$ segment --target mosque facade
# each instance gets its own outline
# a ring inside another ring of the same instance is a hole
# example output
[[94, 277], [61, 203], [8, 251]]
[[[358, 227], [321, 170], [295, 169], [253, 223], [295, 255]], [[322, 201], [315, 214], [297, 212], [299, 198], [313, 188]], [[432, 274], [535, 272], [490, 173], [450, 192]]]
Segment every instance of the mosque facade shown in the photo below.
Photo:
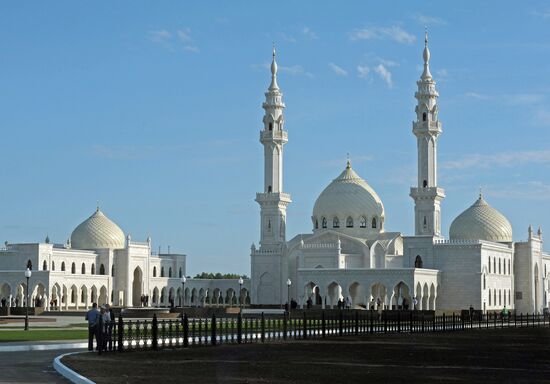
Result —
[[98, 207], [90, 217], [76, 227], [65, 244], [52, 244], [48, 237], [43, 243], [11, 244], [7, 242], [0, 252], [0, 296], [4, 306], [24, 306], [26, 298], [26, 283], [23, 271], [25, 267], [30, 266], [32, 274], [29, 284], [29, 302], [31, 306], [63, 311], [88, 309], [95, 302], [101, 305], [106, 303], [117, 306], [150, 307], [203, 306], [234, 306], [250, 304], [249, 290], [250, 280], [245, 278], [242, 283], [237, 279], [203, 279], [183, 278], [186, 274], [187, 258], [185, 254], [163, 253], [153, 251], [150, 236], [144, 243], [133, 240], [129, 234], [125, 235], [121, 228], [107, 217]]
[[448, 240], [441, 233], [441, 203], [446, 196], [437, 179], [437, 146], [442, 130], [437, 99], [436, 83], [430, 71], [430, 53], [427, 36], [423, 53], [423, 71], [417, 83], [415, 118], [411, 129], [417, 140], [417, 184], [409, 190], [414, 203], [415, 231], [413, 237], [386, 230], [384, 205], [374, 189], [354, 171], [349, 160], [343, 171], [321, 193], [314, 204], [312, 216], [312, 233], [299, 234], [287, 241], [285, 231], [287, 215], [286, 209], [292, 198], [283, 189], [283, 149], [288, 140], [283, 111], [285, 107], [277, 80], [277, 66], [274, 50], [271, 68], [271, 83], [265, 95], [263, 125], [259, 139], [264, 148], [264, 189], [255, 196], [260, 208], [261, 223], [259, 247], [251, 246], [251, 284], [252, 304], [283, 304], [292, 298], [303, 306], [307, 304], [327, 308], [336, 306], [339, 300], [351, 303], [352, 307], [383, 309], [409, 308], [452, 311], [473, 307], [487, 311], [501, 310], [505, 307], [526, 313], [541, 312], [549, 306], [550, 278], [550, 255], [542, 250], [543, 238], [540, 228], [535, 232], [529, 227], [525, 242], [513, 242], [511, 223], [481, 196], [451, 223]]

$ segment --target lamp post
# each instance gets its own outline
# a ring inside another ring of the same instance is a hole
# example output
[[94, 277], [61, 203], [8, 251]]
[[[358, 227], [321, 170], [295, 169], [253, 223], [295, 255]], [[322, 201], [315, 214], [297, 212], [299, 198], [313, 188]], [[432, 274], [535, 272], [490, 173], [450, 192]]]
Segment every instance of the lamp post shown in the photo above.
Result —
[[183, 314], [185, 302], [185, 287], [186, 279], [185, 275], [182, 275], [181, 279], [182, 287], [182, 304], [181, 302], [182, 310], [182, 316]]
[[238, 284], [239, 282], [239, 306], [241, 309], [243, 305], [242, 290], [242, 286], [244, 282], [242, 277], [239, 277]]
[[287, 279], [287, 298], [288, 312], [290, 313], [291, 304], [290, 303], [290, 294], [291, 280], [289, 279]]
[[25, 322], [25, 326], [24, 330], [27, 331], [28, 329], [28, 318], [29, 298], [29, 280], [32, 274], [30, 268], [27, 268], [25, 272], [26, 282], [27, 282], [26, 287], [26, 311]]

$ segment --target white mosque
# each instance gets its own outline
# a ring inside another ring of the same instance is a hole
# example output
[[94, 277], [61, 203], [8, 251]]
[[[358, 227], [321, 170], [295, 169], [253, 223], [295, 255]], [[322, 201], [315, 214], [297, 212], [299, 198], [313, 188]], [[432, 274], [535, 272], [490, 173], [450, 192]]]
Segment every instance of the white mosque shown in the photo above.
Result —
[[75, 228], [66, 244], [51, 244], [48, 238], [44, 243], [7, 244], [0, 251], [0, 297], [7, 306], [21, 306], [25, 300], [26, 282], [22, 269], [32, 263], [32, 279], [29, 284], [30, 302], [45, 308], [52, 305], [55, 310], [76, 310], [88, 308], [92, 302], [108, 303], [120, 306], [141, 306], [143, 297], [149, 298], [147, 305], [165, 307], [182, 304], [196, 306], [267, 305], [279, 306], [294, 297], [302, 307], [308, 302], [315, 307], [331, 308], [340, 300], [350, 301], [352, 306], [381, 309], [411, 308], [452, 311], [473, 307], [488, 311], [499, 310], [505, 307], [522, 312], [541, 312], [550, 305], [550, 255], [542, 250], [542, 232], [529, 227], [526, 241], [514, 243], [510, 222], [481, 196], [451, 223], [449, 240], [443, 237], [441, 231], [441, 203], [446, 194], [437, 182], [437, 140], [442, 131], [435, 83], [429, 68], [430, 53], [426, 36], [423, 72], [418, 82], [416, 117], [412, 130], [417, 139], [418, 163], [418, 184], [409, 191], [415, 205], [415, 233], [413, 237], [385, 230], [385, 207], [374, 189], [354, 171], [349, 161], [340, 175], [326, 187], [315, 202], [311, 219], [313, 232], [286, 239], [286, 208], [292, 198], [283, 190], [283, 147], [288, 141], [283, 112], [285, 107], [277, 80], [277, 65], [274, 52], [271, 67], [272, 78], [263, 105], [265, 112], [260, 140], [264, 147], [264, 188], [256, 197], [261, 209], [261, 235], [259, 247], [251, 246], [251, 280], [182, 279], [186, 274], [186, 255], [153, 252], [150, 237], [144, 242], [136, 242], [98, 208], [91, 216]]
[[410, 308], [437, 310], [455, 311], [473, 306], [486, 311], [501, 310], [504, 306], [522, 312], [541, 312], [549, 306], [550, 276], [550, 255], [542, 251], [542, 233], [540, 229], [535, 233], [529, 226], [526, 242], [513, 242], [511, 224], [502, 214], [488, 204], [482, 195], [451, 223], [449, 240], [441, 234], [441, 203], [446, 194], [437, 181], [437, 140], [442, 131], [442, 124], [439, 120], [438, 93], [429, 66], [430, 55], [427, 36], [423, 53], [424, 69], [418, 82], [416, 114], [411, 130], [417, 139], [418, 163], [418, 184], [409, 191], [415, 205], [415, 236], [405, 236], [398, 232], [386, 231], [384, 205], [374, 189], [353, 170], [349, 161], [343, 171], [323, 191], [314, 204], [312, 218], [313, 233], [299, 234], [287, 242], [285, 233], [286, 209], [292, 198], [283, 190], [283, 147], [288, 141], [283, 111], [285, 107], [277, 80], [277, 65], [274, 52], [271, 67], [272, 78], [263, 107], [265, 111], [260, 139], [264, 147], [264, 190], [255, 197], [261, 209], [261, 236], [259, 246], [251, 245], [251, 291], [253, 303], [284, 303], [292, 296], [302, 305], [308, 302], [325, 308], [335, 306], [339, 300], [350, 300], [352, 305], [387, 309]]

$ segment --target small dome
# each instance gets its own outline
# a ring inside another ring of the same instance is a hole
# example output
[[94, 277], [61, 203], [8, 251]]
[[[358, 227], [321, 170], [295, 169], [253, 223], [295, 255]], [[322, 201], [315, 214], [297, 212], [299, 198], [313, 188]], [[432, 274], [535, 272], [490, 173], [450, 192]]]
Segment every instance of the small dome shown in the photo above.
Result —
[[479, 199], [470, 207], [455, 218], [450, 227], [450, 240], [484, 240], [496, 242], [512, 242], [512, 228], [510, 222], [498, 211], [487, 203], [480, 194]]
[[71, 235], [70, 242], [72, 248], [77, 249], [102, 249], [106, 248], [113, 249], [125, 248], [125, 237], [123, 231], [98, 208], [94, 214], [87, 219], [75, 228]]
[[[381, 200], [375, 191], [351, 168], [351, 165], [348, 160], [346, 169], [326, 187], [316, 200], [313, 211], [313, 218], [314, 229], [320, 229], [327, 228], [332, 229], [336, 228], [343, 232], [350, 232], [350, 235], [359, 235], [368, 232], [381, 232], [383, 229], [384, 211], [384, 207]], [[326, 221], [326, 226], [323, 225], [323, 217]]]

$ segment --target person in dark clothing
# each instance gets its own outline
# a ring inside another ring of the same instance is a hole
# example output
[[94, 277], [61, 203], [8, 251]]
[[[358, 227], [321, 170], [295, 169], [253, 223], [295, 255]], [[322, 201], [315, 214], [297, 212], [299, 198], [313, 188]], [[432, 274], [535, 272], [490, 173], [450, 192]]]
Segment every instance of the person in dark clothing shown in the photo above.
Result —
[[85, 318], [88, 322], [88, 331], [89, 329], [88, 338], [88, 350], [93, 352], [93, 339], [95, 336], [96, 342], [96, 349], [100, 348], [99, 347], [99, 342], [98, 333], [100, 330], [98, 329], [99, 325], [99, 316], [101, 315], [97, 307], [97, 303], [93, 303], [92, 308], [86, 314]]

